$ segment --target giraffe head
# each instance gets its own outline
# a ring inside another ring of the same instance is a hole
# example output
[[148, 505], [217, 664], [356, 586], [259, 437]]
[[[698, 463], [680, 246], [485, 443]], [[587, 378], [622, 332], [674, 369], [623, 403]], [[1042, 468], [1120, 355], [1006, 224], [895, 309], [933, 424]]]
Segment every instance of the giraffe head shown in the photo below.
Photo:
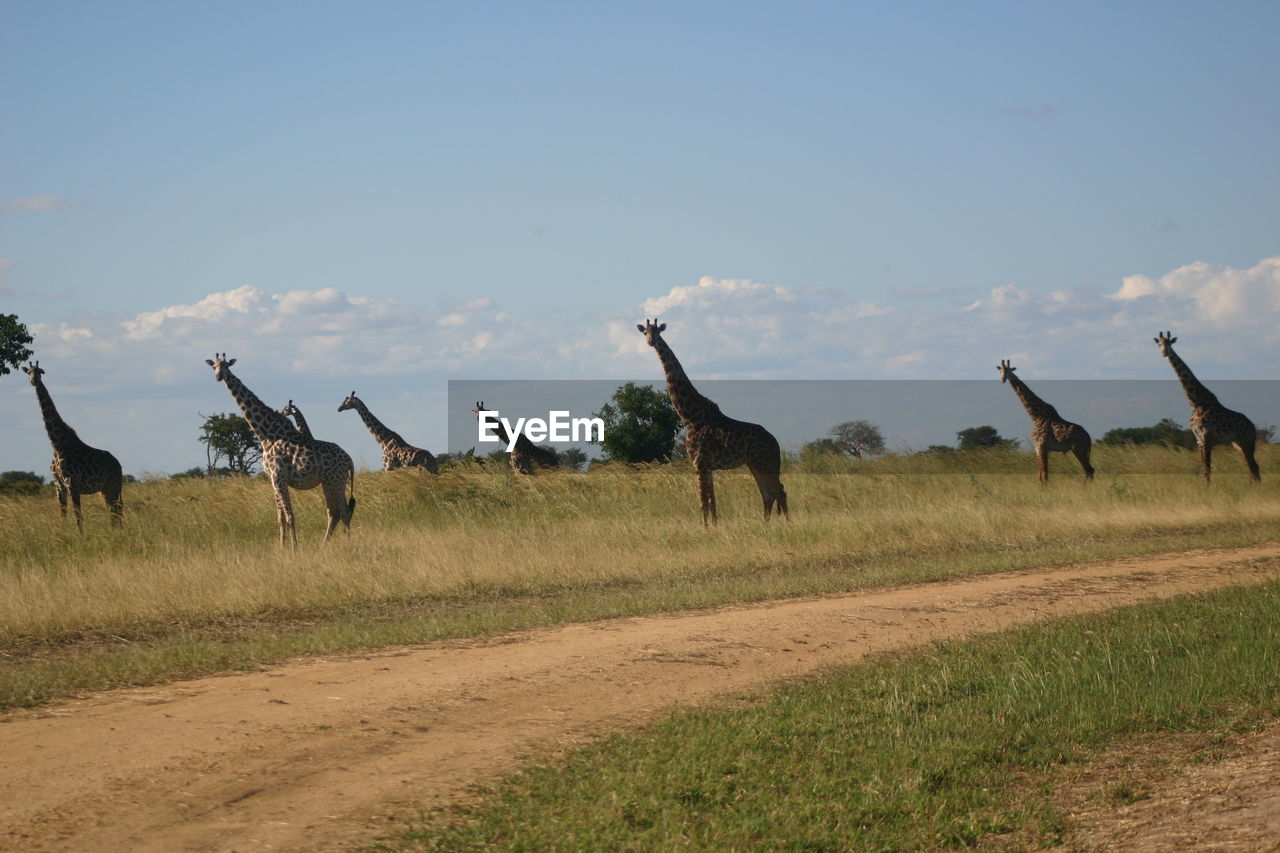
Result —
[[280, 411], [281, 414], [287, 416], [293, 416], [301, 414], [290, 398], [285, 406]]
[[482, 412], [489, 411], [486, 407], [483, 401], [477, 401], [471, 412], [479, 417]]
[[45, 373], [44, 369], [40, 368], [38, 361], [34, 362], [29, 362], [27, 367], [24, 369], [28, 376], [32, 385], [36, 386], [42, 382], [39, 377]]
[[1006, 359], [1001, 361], [997, 369], [1000, 374], [1001, 383], [1007, 382], [1017, 368], [1012, 367], [1009, 360]]
[[337, 411], [341, 412], [347, 410], [356, 408], [360, 402], [353, 389], [350, 395], [346, 397], [339, 407]]
[[1163, 355], [1168, 356], [1171, 350], [1171, 346], [1177, 341], [1177, 338], [1172, 336], [1170, 331], [1158, 332], [1157, 337], [1153, 339], [1160, 349]]
[[236, 363], [236, 359], [232, 359], [228, 360], [225, 353], [219, 354], [215, 353], [215, 359], [206, 359], [206, 364], [213, 368], [215, 381], [224, 382], [229, 368]]
[[651, 321], [647, 319], [644, 325], [637, 324], [637, 329], [645, 336], [647, 343], [651, 346], [655, 346], [660, 334], [666, 329], [666, 323], [659, 325], [656, 317]]

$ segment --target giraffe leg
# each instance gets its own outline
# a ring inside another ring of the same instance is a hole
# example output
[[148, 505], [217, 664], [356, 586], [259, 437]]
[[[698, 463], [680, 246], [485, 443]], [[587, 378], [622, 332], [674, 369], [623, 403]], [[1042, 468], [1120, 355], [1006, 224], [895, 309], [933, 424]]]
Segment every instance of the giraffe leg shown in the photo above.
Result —
[[114, 527], [122, 526], [123, 520], [122, 482], [113, 481], [103, 492], [104, 500], [111, 514], [111, 522]]
[[765, 518], [769, 520], [776, 502], [780, 514], [787, 516], [785, 493], [776, 471], [772, 471], [752, 469], [752, 473], [755, 479], [763, 501]]
[[293, 548], [297, 547], [296, 525], [287, 484], [282, 479], [274, 483], [279, 528], [280, 542], [281, 547], [287, 546], [291, 537]]
[[717, 517], [712, 472], [710, 468], [699, 468], [697, 469], [700, 495], [704, 526], [717, 524]]
[[67, 513], [68, 488], [60, 479], [55, 478], [53, 482], [55, 492], [60, 508], [60, 514], [65, 520]]
[[1090, 463], [1090, 446], [1085, 444], [1081, 444], [1072, 448], [1074, 454], [1080, 463], [1084, 472], [1086, 482], [1091, 482], [1094, 477], [1095, 470]]
[[70, 496], [74, 511], [74, 515], [79, 532], [83, 535], [84, 531], [82, 517], [80, 492], [73, 484], [70, 489]]
[[336, 483], [325, 482], [324, 487], [324, 493], [327, 511], [327, 526], [324, 538], [326, 543], [341, 520], [349, 531], [349, 517], [345, 511], [345, 479]]
[[1049, 477], [1048, 466], [1048, 451], [1044, 444], [1039, 444], [1036, 448], [1039, 481], [1042, 486], [1047, 485]]
[[1235, 445], [1240, 452], [1243, 459], [1249, 471], [1252, 482], [1260, 482], [1260, 470], [1255, 458], [1255, 442], [1236, 442]]
[[1203, 476], [1207, 486], [1210, 482], [1212, 445], [1207, 438], [1199, 442], [1199, 449]]
[[111, 522], [113, 527], [120, 527], [123, 523], [123, 506], [120, 492], [116, 491], [113, 495], [104, 491], [104, 501], [111, 515]]

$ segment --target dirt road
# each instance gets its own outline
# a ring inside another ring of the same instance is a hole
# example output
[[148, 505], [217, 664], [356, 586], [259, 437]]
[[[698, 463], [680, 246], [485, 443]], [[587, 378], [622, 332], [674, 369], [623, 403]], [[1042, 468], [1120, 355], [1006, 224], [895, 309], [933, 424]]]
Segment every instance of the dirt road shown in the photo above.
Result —
[[711, 702], [826, 666], [855, 662], [875, 652], [1221, 586], [1262, 581], [1280, 575], [1280, 543], [1227, 551], [1189, 553], [998, 575], [834, 598], [799, 600], [670, 616], [610, 621], [523, 633], [480, 643], [439, 643], [368, 655], [300, 662], [264, 672], [207, 678], [148, 689], [122, 690], [0, 719], [0, 850], [230, 851], [339, 849], [371, 840], [393, 827], [387, 819], [399, 813], [458, 800], [477, 782], [490, 781], [533, 751], [566, 747], [605, 732], [644, 722], [675, 707]]

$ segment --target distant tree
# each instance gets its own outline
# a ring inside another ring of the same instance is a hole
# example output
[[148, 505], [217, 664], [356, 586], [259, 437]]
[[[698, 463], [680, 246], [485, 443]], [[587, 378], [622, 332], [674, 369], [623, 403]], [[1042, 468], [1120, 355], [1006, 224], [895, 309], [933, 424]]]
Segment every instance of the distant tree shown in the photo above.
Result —
[[927, 453], [953, 453], [956, 449], [948, 445], [931, 445], [920, 452]]
[[1019, 443], [1017, 439], [1012, 439], [1001, 437], [995, 427], [987, 425], [964, 429], [957, 432], [958, 449], [962, 451], [980, 449], [1014, 449]]
[[675, 454], [676, 437], [681, 427], [681, 421], [667, 394], [647, 385], [628, 382], [617, 389], [609, 402], [593, 415], [604, 421], [604, 437], [600, 443], [609, 460], [628, 462], [645, 462], [670, 460]]
[[843, 456], [844, 452], [839, 442], [833, 438], [820, 438], [803, 444], [800, 453], [801, 460], [812, 461], [825, 456]]
[[17, 368], [25, 360], [31, 357], [32, 351], [28, 346], [33, 340], [25, 325], [20, 322], [16, 314], [0, 314], [0, 376], [9, 374], [12, 368]]
[[170, 479], [190, 479], [203, 478], [207, 476], [206, 468], [197, 466], [184, 471], [172, 474]]
[[0, 474], [0, 494], [34, 494], [40, 490], [44, 483], [44, 477], [34, 472], [26, 471], [7, 471]]
[[250, 474], [261, 459], [261, 448], [252, 430], [245, 419], [238, 413], [225, 413], [205, 416], [199, 440], [206, 446], [208, 472], [215, 473], [220, 463], [225, 462], [225, 467], [233, 474]]
[[1278, 428], [1274, 425], [1262, 425], [1257, 427], [1257, 440], [1259, 444], [1269, 444], [1274, 443], [1276, 430]]
[[580, 470], [585, 466], [588, 461], [588, 454], [584, 451], [576, 447], [569, 447], [559, 452], [558, 454], [561, 467], [574, 471]]
[[861, 459], [863, 454], [878, 455], [885, 451], [885, 444], [883, 436], [876, 425], [866, 420], [855, 420], [838, 424], [830, 430], [830, 434], [834, 439], [840, 451]]
[[1161, 444], [1172, 447], [1194, 448], [1198, 445], [1192, 430], [1181, 427], [1174, 419], [1164, 418], [1154, 425], [1149, 427], [1119, 428], [1110, 430], [1099, 440], [1099, 444], [1110, 446]]

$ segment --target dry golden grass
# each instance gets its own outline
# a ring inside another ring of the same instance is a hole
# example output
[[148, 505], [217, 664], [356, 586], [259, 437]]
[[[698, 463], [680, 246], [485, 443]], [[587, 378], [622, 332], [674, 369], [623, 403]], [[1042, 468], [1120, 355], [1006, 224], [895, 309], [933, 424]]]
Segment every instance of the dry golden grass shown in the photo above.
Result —
[[[553, 473], [517, 479], [498, 466], [455, 468], [435, 477], [411, 471], [361, 474], [353, 532], [322, 547], [323, 507], [318, 491], [295, 493], [301, 545], [297, 552], [278, 548], [269, 485], [262, 479], [156, 481], [129, 487], [126, 494], [126, 527], [112, 531], [101, 508], [89, 504], [84, 539], [59, 518], [51, 497], [0, 499], [0, 522], [9, 535], [0, 560], [0, 647], [160, 625], [334, 611], [390, 601], [488, 601], [512, 597], [544, 597], [589, 591], [625, 597], [629, 588], [662, 587], [678, 608], [680, 592], [717, 584], [731, 600], [735, 578], [743, 581], [742, 597], [826, 591], [1018, 565], [1023, 553], [1049, 563], [1159, 547], [1173, 539], [1207, 545], [1272, 537], [1280, 510], [1280, 492], [1271, 476], [1260, 486], [1249, 485], [1237, 461], [1223, 453], [1211, 489], [1197, 477], [1195, 455], [1185, 451], [1099, 448], [1099, 480], [1087, 487], [1063, 457], [1054, 458], [1055, 481], [1041, 489], [1028, 454], [1006, 453], [894, 457], [868, 462], [793, 464], [784, 476], [793, 508], [791, 523], [763, 523], [754, 484], [744, 470], [717, 474], [721, 524], [705, 530], [700, 522], [694, 478], [686, 466], [603, 466], [588, 474]], [[1275, 447], [1263, 447], [1263, 470], [1274, 471]]]

